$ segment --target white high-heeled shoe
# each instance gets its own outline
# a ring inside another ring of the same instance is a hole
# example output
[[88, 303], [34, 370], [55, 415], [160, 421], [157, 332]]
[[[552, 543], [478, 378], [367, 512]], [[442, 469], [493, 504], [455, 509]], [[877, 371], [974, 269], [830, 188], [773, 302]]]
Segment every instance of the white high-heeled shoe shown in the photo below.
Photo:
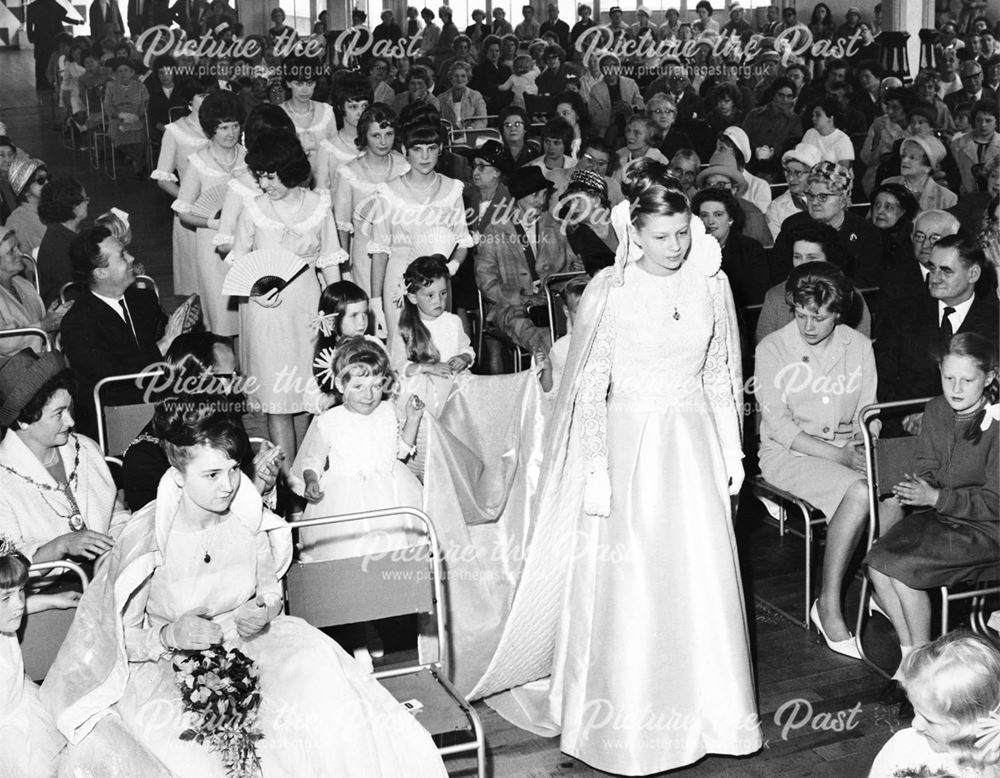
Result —
[[870, 596], [868, 602], [868, 615], [871, 616], [875, 613], [878, 613], [887, 619], [889, 619], [888, 615], [880, 605], [879, 605], [874, 596]]
[[838, 641], [831, 640], [827, 635], [823, 627], [819, 617], [818, 604], [818, 600], [815, 600], [810, 610], [810, 620], [822, 637], [830, 650], [847, 657], [860, 660], [862, 658], [856, 644], [854, 636]]

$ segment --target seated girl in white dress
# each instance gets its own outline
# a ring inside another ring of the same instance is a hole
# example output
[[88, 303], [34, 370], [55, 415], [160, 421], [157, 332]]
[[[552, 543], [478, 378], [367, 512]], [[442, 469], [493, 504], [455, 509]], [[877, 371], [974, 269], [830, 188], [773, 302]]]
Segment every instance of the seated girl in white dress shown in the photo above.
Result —
[[21, 651], [16, 634], [24, 614], [57, 608], [74, 608], [80, 596], [77, 592], [25, 596], [25, 586], [28, 580], [29, 563], [10, 539], [0, 535], [0, 753], [2, 757], [0, 776], [30, 776], [34, 778], [48, 778], [57, 774], [64, 741], [39, 699], [37, 686], [25, 675]]
[[900, 776], [951, 776], [955, 778], [997, 778], [1000, 774], [1000, 653], [995, 642], [986, 637], [956, 630], [918, 648], [907, 656], [900, 668], [901, 682], [914, 708], [912, 727], [896, 732], [877, 755], [868, 778], [896, 778]]
[[256, 725], [264, 737], [253, 744], [262, 776], [399, 776], [446, 776], [443, 764], [430, 736], [410, 714], [332, 640], [299, 619], [283, 615], [279, 580], [291, 555], [277, 561], [272, 551], [288, 528], [261, 505], [261, 499], [238, 465], [249, 443], [244, 432], [222, 412], [187, 427], [162, 416], [184, 417], [179, 403], [163, 403], [156, 411], [171, 467], [160, 482], [156, 500], [134, 515], [107, 561], [81, 599], [77, 617], [43, 686], [42, 697], [69, 743], [65, 767], [83, 774], [125, 778], [176, 775], [223, 778], [228, 772], [219, 753], [181, 734], [194, 723], [185, 709], [173, 663], [213, 646], [239, 650], [257, 665], [260, 701]]
[[[401, 461], [412, 454], [424, 403], [414, 395], [407, 403], [401, 420], [388, 393], [395, 381], [384, 349], [363, 337], [345, 338], [333, 352], [320, 357], [325, 363], [316, 376], [322, 390], [340, 397], [341, 403], [313, 419], [291, 469], [291, 487], [308, 501], [304, 519], [400, 506], [421, 507], [422, 499], [421, 484]], [[348, 558], [376, 554], [422, 543], [421, 534], [404, 518], [388, 517], [343, 526], [331, 525], [300, 529], [300, 557], [305, 561]]]

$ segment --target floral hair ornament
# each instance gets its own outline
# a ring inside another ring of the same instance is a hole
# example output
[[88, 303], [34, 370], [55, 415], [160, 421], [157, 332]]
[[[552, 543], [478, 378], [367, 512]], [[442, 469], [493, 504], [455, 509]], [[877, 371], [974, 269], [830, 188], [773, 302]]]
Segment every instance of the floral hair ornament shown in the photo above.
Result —
[[[994, 421], [1000, 421], [1000, 403], [995, 404], [987, 404], [984, 409], [984, 417], [980, 425], [980, 429], [986, 432]], [[996, 710], [993, 714], [994, 716], [1000, 715]]]
[[110, 213], [114, 214], [117, 218], [123, 222], [126, 227], [130, 227], [130, 218], [128, 213], [121, 210], [116, 207], [112, 207], [110, 210]]
[[[980, 752], [980, 758], [992, 760], [1000, 756], [1000, 704], [986, 716], [979, 719], [977, 725], [975, 746]], [[995, 404], [992, 408], [998, 408]]]
[[313, 365], [314, 373], [318, 381], [321, 381], [323, 385], [331, 389], [335, 387], [336, 374], [334, 368], [335, 350], [332, 346], [324, 349], [314, 358]]
[[337, 316], [337, 312], [325, 314], [319, 314], [312, 319], [309, 323], [309, 328], [313, 331], [326, 337], [334, 335]]
[[13, 539], [5, 535], [0, 535], [0, 558], [11, 556], [20, 553]]

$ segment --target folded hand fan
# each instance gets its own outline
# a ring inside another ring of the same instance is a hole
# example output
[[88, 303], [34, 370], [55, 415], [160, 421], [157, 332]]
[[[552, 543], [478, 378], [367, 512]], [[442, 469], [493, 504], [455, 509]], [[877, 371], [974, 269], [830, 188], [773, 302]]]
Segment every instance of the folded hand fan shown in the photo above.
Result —
[[180, 308], [184, 309], [182, 327], [182, 332], [185, 333], [192, 331], [197, 327], [201, 319], [202, 310], [198, 294], [192, 294], [181, 304]]
[[228, 188], [226, 185], [220, 185], [204, 190], [192, 206], [190, 214], [208, 219], [216, 219], [220, 217]]
[[308, 267], [307, 263], [290, 251], [279, 249], [266, 249], [251, 252], [237, 260], [226, 276], [221, 290], [223, 295], [242, 296], [263, 296], [275, 289], [280, 291], [294, 278]]

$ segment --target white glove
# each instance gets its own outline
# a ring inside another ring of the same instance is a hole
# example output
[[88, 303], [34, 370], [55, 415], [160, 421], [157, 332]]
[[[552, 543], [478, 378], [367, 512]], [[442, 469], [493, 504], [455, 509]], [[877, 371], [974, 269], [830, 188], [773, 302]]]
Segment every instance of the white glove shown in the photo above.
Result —
[[387, 324], [385, 316], [381, 297], [371, 297], [369, 306], [374, 318], [375, 326], [375, 336], [383, 340], [388, 337]]
[[605, 518], [610, 516], [611, 488], [609, 473], [605, 467], [600, 467], [587, 476], [583, 498], [585, 514]]
[[454, 277], [461, 264], [456, 260], [452, 259], [447, 262], [446, 265], [449, 272], [450, 276]]

